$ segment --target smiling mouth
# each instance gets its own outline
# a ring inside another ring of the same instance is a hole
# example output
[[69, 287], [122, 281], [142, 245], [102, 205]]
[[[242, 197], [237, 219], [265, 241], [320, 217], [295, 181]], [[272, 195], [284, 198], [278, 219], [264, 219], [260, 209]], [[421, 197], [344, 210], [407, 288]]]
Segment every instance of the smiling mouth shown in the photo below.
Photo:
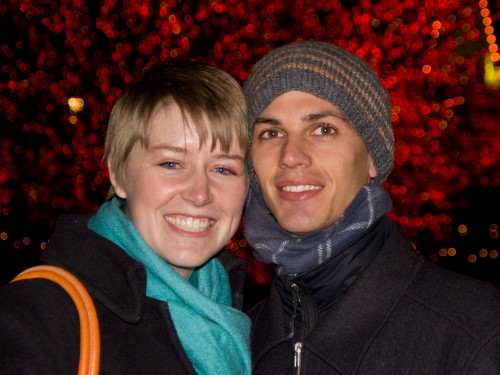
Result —
[[282, 190], [280, 191], [289, 192], [301, 192], [308, 191], [319, 190], [323, 188], [321, 186], [311, 185], [294, 185], [292, 186], [284, 186], [278, 189]]
[[208, 229], [212, 225], [210, 219], [198, 219], [189, 217], [187, 218], [174, 217], [170, 216], [165, 216], [166, 221], [172, 225], [176, 227], [185, 231], [194, 232], [200, 232]]

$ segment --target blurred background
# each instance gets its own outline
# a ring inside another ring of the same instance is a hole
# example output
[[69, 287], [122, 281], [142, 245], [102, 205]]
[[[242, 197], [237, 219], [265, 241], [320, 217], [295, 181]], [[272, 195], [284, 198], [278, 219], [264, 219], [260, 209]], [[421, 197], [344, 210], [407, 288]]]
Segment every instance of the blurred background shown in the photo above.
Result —
[[[108, 188], [107, 173], [101, 162], [103, 141], [112, 104], [126, 84], [142, 75], [144, 69], [160, 61], [188, 58], [208, 62], [225, 70], [243, 84], [254, 63], [274, 47], [297, 40], [320, 40], [338, 45], [357, 54], [371, 65], [390, 92], [394, 108], [393, 122], [397, 146], [395, 168], [385, 185], [395, 203], [389, 217], [401, 225], [418, 250], [432, 262], [500, 286], [498, 225], [500, 221], [499, 187], [500, 181], [500, 67], [498, 45], [500, 25], [500, 1], [416, 0], [397, 1], [233, 0], [96, 1], [86, 0], [5, 0], [0, 5], [0, 281], [5, 283], [21, 270], [37, 263], [37, 258], [46, 246], [58, 217], [63, 214], [95, 211], [103, 201]], [[272, 270], [257, 261], [242, 235], [241, 228], [225, 248], [247, 260], [247, 295], [254, 299], [268, 285]]]

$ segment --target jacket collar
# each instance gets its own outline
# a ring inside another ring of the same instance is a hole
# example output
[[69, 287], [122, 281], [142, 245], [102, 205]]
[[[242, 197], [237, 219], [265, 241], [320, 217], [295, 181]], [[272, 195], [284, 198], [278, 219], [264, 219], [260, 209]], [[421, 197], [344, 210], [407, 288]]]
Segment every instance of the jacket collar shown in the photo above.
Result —
[[134, 323], [140, 319], [143, 298], [146, 286], [146, 273], [144, 268], [141, 264], [130, 257], [116, 245], [88, 228], [87, 223], [90, 215], [71, 215], [63, 215], [58, 221], [48, 247], [44, 252], [40, 259], [44, 262], [60, 266], [70, 271], [84, 283], [91, 295], [123, 320]]

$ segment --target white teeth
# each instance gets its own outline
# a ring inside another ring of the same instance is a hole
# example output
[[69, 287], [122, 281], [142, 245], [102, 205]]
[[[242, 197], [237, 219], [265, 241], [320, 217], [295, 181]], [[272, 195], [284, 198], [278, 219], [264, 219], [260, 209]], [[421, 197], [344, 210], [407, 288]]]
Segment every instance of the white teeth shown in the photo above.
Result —
[[211, 220], [207, 219], [184, 218], [165, 216], [166, 221], [175, 226], [183, 230], [193, 232], [197, 232], [205, 230], [210, 227], [210, 221]]
[[293, 186], [285, 186], [281, 188], [282, 191], [289, 192], [300, 192], [314, 190], [320, 190], [321, 188], [321, 186], [308, 185], [295, 185]]

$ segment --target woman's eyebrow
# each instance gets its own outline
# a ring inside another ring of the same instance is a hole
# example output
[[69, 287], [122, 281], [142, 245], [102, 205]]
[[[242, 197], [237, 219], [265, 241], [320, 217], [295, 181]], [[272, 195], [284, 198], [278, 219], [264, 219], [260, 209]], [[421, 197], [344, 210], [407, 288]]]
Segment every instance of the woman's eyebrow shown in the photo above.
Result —
[[187, 150], [183, 147], [175, 146], [167, 144], [159, 144], [151, 146], [148, 149], [148, 151], [153, 152], [159, 150], [167, 150], [180, 153], [185, 153], [186, 151]]
[[[149, 147], [148, 152], [162, 151], [165, 150], [171, 151], [179, 153], [185, 153], [187, 152], [186, 148], [182, 147], [165, 144], [160, 144]], [[224, 159], [237, 160], [244, 161], [245, 159], [244, 157], [238, 154], [229, 154], [221, 152], [214, 155], [216, 159]]]
[[231, 154], [219, 153], [221, 154], [217, 154], [214, 156], [218, 159], [227, 159], [232, 160], [245, 161], [245, 158], [242, 156], [238, 154]]

